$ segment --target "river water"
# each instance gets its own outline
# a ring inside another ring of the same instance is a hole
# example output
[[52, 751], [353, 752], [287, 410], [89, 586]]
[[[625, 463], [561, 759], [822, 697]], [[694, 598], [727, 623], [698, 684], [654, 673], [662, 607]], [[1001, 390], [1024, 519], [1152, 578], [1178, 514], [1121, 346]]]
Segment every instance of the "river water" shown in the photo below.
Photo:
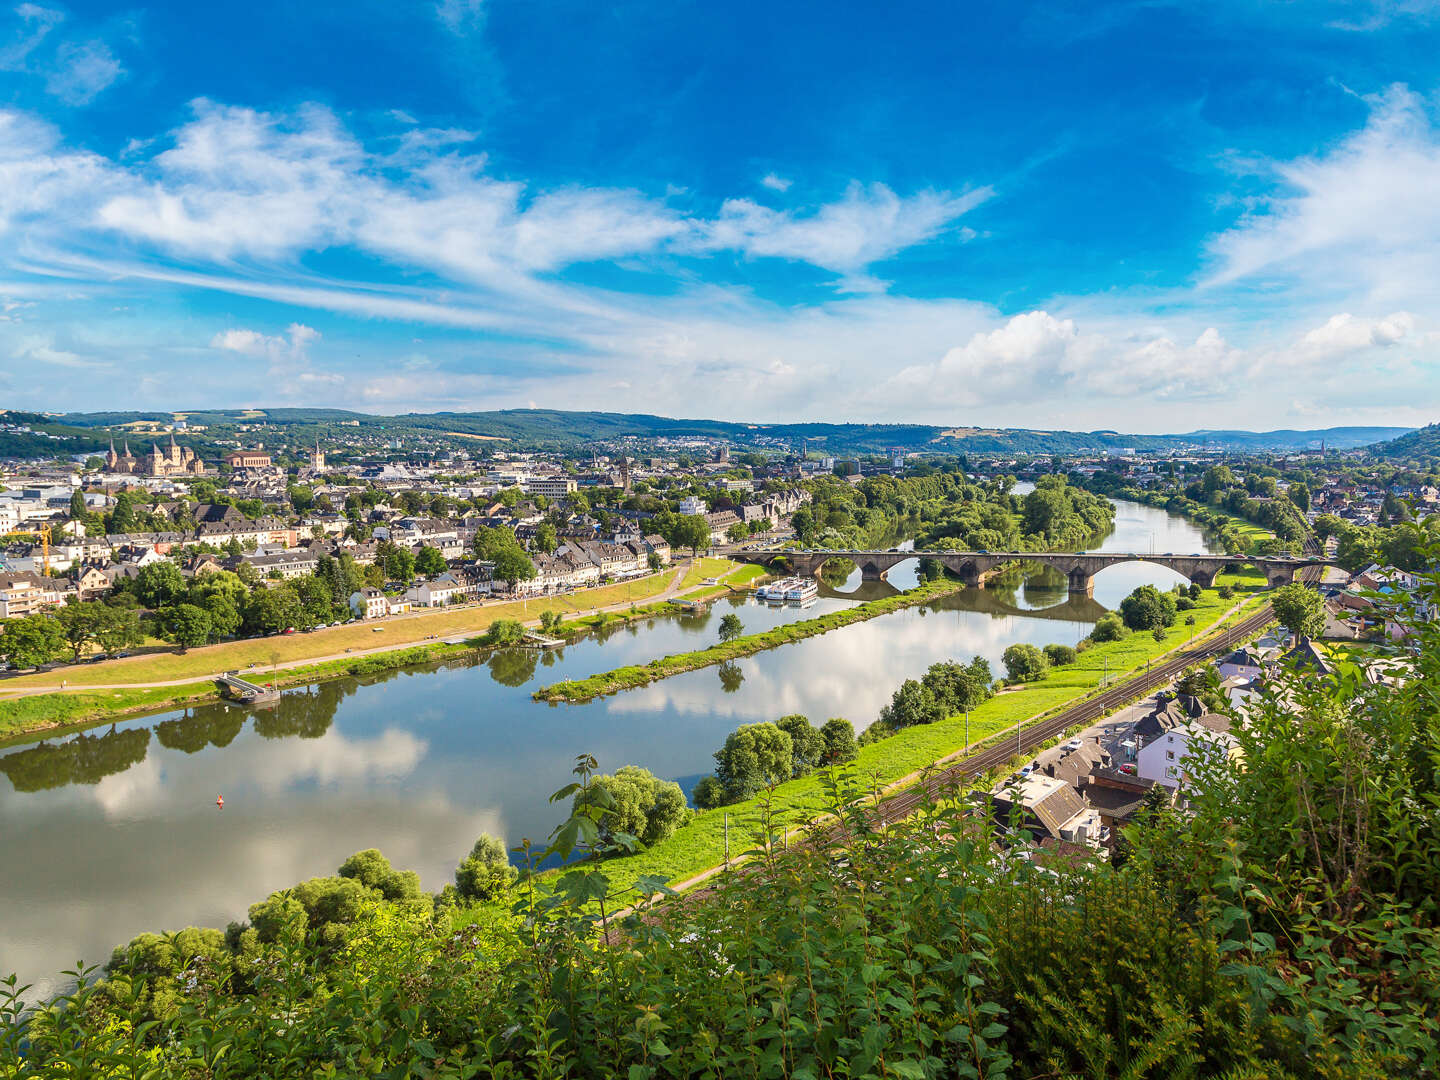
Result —
[[[440, 889], [480, 832], [541, 841], [558, 820], [547, 794], [565, 783], [575, 754], [593, 752], [604, 772], [634, 762], [689, 789], [712, 766], [711, 753], [737, 725], [801, 712], [816, 722], [844, 715], [860, 730], [874, 719], [897, 685], [937, 661], [985, 656], [999, 674], [1001, 652], [1013, 642], [1074, 644], [1100, 614], [1141, 583], [1169, 586], [1180, 576], [1155, 564], [1130, 562], [1097, 575], [1093, 601], [1068, 598], [1060, 575], [1047, 574], [957, 594], [724, 665], [696, 671], [585, 705], [547, 705], [530, 700], [535, 687], [709, 644], [724, 613], [736, 612], [749, 632], [830, 611], [915, 582], [915, 562], [893, 569], [888, 583], [850, 581], [802, 610], [722, 598], [707, 614], [659, 617], [542, 654], [526, 650], [287, 692], [277, 706], [256, 711], [222, 703], [134, 719], [74, 736], [0, 748], [0, 972], [16, 971], [40, 995], [60, 986], [55, 975], [78, 959], [103, 964], [113, 946], [143, 931], [225, 925], [273, 890], [334, 870], [353, 851], [377, 846], [399, 867], [418, 870], [426, 889]], [[1185, 552], [1212, 551], [1198, 528], [1162, 511], [1120, 501], [1114, 532], [1091, 550]]]

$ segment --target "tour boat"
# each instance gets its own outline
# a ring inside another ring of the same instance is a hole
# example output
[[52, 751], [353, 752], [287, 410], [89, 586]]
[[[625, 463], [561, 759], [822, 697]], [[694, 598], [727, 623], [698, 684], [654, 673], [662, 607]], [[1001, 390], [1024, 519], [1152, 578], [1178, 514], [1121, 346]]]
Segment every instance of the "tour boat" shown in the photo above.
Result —
[[818, 587], [813, 579], [798, 577], [787, 577], [765, 585], [757, 590], [757, 596], [763, 600], [775, 602], [801, 603], [814, 599], [818, 594]]

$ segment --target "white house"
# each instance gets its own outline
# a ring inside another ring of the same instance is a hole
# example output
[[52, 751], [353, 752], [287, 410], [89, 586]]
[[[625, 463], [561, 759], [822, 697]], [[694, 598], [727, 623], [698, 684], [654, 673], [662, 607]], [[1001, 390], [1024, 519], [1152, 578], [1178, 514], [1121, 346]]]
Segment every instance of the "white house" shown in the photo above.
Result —
[[1173, 787], [1183, 786], [1189, 779], [1185, 766], [1186, 759], [1199, 752], [1200, 745], [1214, 746], [1229, 757], [1237, 756], [1240, 751], [1237, 741], [1230, 733], [1230, 718], [1216, 714], [1205, 714], [1185, 725], [1168, 731], [1145, 744], [1139, 751], [1136, 762], [1138, 777]]
[[703, 498], [693, 495], [687, 495], [679, 501], [679, 513], [683, 515], [705, 515], [708, 511], [708, 506]]
[[367, 587], [351, 594], [349, 601], [349, 606], [356, 616], [362, 618], [377, 618], [386, 615], [388, 611], [388, 602], [384, 593], [373, 587]]

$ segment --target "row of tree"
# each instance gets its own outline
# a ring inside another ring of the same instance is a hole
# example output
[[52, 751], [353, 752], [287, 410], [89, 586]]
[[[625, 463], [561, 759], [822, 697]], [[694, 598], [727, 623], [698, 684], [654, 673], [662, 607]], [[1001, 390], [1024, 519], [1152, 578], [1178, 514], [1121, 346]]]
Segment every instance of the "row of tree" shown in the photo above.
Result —
[[818, 729], [802, 714], [790, 714], [776, 721], [743, 725], [729, 735], [723, 746], [714, 753], [716, 774], [701, 779], [694, 789], [693, 796], [696, 806], [705, 809], [727, 805], [748, 799], [763, 789], [807, 774], [817, 768], [834, 766], [853, 760], [858, 745], [853, 725], [844, 718], [830, 718]]

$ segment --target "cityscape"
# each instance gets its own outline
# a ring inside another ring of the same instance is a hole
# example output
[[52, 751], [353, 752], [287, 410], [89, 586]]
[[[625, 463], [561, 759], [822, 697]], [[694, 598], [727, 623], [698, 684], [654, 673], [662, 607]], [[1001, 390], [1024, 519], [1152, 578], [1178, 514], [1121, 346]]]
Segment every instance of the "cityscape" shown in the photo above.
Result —
[[1440, 419], [1436, 97], [1440, 10], [1421, 4], [1154, 5], [769, 9], [445, 0], [411, 9], [261, 7], [234, 17], [167, 3], [119, 15], [25, 3], [0, 18], [0, 499], [0, 1074], [28, 1077], [1172, 1077], [1359, 1078], [1440, 1076]]

